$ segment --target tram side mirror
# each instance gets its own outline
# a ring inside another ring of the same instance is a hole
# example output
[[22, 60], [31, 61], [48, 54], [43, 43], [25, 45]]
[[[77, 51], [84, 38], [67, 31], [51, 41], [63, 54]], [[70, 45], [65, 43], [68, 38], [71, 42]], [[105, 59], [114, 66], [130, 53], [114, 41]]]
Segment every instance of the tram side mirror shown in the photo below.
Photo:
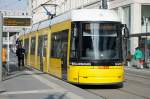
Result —
[[129, 38], [129, 31], [126, 24], [122, 24], [122, 26], [124, 38]]

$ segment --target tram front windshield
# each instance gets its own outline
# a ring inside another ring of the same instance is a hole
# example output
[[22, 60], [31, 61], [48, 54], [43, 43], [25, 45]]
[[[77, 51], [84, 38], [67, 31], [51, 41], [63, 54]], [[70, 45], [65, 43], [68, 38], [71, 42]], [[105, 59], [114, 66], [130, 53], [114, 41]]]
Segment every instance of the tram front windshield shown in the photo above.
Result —
[[74, 27], [82, 30], [76, 30], [76, 28], [74, 32], [77, 36], [77, 37], [74, 43], [76, 43], [73, 45], [76, 45], [75, 48], [77, 51], [79, 57], [83, 60], [105, 60], [116, 59], [120, 59], [121, 57], [120, 53], [121, 47], [121, 36], [119, 36], [120, 34], [118, 30], [118, 24], [112, 23], [84, 23], [80, 24], [80, 27], [76, 26]]

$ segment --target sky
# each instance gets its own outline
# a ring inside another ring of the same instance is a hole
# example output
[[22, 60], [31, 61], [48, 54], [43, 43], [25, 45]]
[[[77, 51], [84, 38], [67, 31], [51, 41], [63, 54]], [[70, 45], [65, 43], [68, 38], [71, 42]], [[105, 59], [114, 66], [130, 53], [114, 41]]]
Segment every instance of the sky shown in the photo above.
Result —
[[26, 10], [27, 8], [27, 0], [0, 0], [0, 10]]

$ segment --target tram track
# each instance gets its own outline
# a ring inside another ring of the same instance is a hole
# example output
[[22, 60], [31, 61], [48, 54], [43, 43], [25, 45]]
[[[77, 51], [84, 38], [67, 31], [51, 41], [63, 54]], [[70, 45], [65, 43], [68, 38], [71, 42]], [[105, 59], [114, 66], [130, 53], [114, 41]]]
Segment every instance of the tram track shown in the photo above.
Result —
[[[133, 96], [139, 97], [143, 99], [150, 99], [150, 97], [147, 97], [143, 95], [137, 94], [137, 93], [126, 90], [125, 90], [121, 88], [122, 89], [115, 89], [126, 94], [135, 95]], [[98, 96], [103, 98], [104, 99], [110, 99], [112, 98], [107, 98], [110, 96], [105, 96], [97, 93], [95, 92], [93, 91], [95, 90], [87, 89], [89, 90], [85, 90], [87, 91]], [[101, 90], [101, 89], [100, 88], [100, 90]], [[116, 92], [116, 94], [117, 94], [117, 93]], [[108, 93], [108, 95], [109, 95], [109, 94]], [[120, 97], [121, 97], [121, 96], [120, 95]], [[118, 97], [118, 99], [119, 99], [119, 98]]]
[[105, 96], [103, 96], [99, 94], [89, 90], [86, 90], [86, 91], [98, 96], [104, 99], [109, 99]]
[[150, 99], [150, 97], [145, 97], [147, 96], [137, 94], [137, 93], [126, 90], [122, 89], [118, 89], [119, 91], [130, 94], [140, 97], [146, 99]]
[[87, 88], [84, 87], [83, 89], [93, 94], [103, 98], [104, 99], [129, 99], [127, 98], [132, 99], [150, 99], [149, 93], [150, 89], [150, 78], [149, 71], [147, 72], [137, 71], [139, 72], [135, 71], [136, 72], [132, 71], [127, 71], [125, 74], [125, 78], [124, 87], [122, 88], [118, 88], [110, 86], [104, 86], [106, 87], [100, 86], [87, 86]]
[[[137, 81], [131, 80], [133, 81], [129, 80], [126, 82], [125, 83], [123, 88], [118, 88], [110, 86], [102, 87], [96, 87], [92, 89], [93, 88], [89, 89], [84, 89], [87, 91], [98, 96], [102, 97], [104, 99], [120, 99], [121, 96], [122, 98], [123, 96], [124, 98], [121, 99], [125, 99], [129, 96], [134, 97], [136, 98], [134, 99], [150, 99], [149, 95], [144, 93], [144, 91], [135, 91], [135, 89], [140, 90], [140, 87], [138, 88], [137, 89], [135, 84], [138, 84], [138, 86], [143, 86], [145, 88], [150, 88], [150, 85], [149, 84], [145, 84]], [[114, 96], [110, 96], [113, 94], [116, 96]], [[118, 97], [119, 95], [119, 98], [116, 98], [117, 95]], [[130, 82], [130, 86], [128, 86], [128, 85]], [[132, 88], [136, 88], [134, 89], [132, 91]], [[127, 86], [126, 83], [127, 83], [128, 83]], [[124, 96], [126, 96], [125, 98]], [[130, 99], [132, 99], [131, 97]], [[130, 87], [131, 86], [133, 87]]]
[[150, 89], [150, 84], [146, 84], [139, 81], [132, 80], [130, 79], [126, 79], [125, 83], [127, 81], [133, 82], [131, 83], [136, 83], [142, 85], [146, 86], [144, 87], [149, 87]]
[[145, 75], [132, 74], [130, 73], [125, 73], [126, 75], [136, 77], [143, 78], [149, 80], [150, 80], [150, 77], [149, 77]]
[[[126, 73], [125, 82], [128, 82], [128, 81], [132, 83], [137, 83], [137, 84], [144, 85], [145, 87], [149, 87], [150, 88], [150, 83], [147, 82], [150, 82], [150, 78], [142, 75], [137, 75], [137, 74], [130, 74], [130, 73]], [[136, 80], [135, 77], [137, 77], [138, 79]], [[134, 79], [132, 79], [131, 77], [134, 77]], [[141, 80], [139, 80], [139, 77]], [[145, 80], [146, 80], [146, 83]], [[129, 77], [130, 77], [130, 78]]]

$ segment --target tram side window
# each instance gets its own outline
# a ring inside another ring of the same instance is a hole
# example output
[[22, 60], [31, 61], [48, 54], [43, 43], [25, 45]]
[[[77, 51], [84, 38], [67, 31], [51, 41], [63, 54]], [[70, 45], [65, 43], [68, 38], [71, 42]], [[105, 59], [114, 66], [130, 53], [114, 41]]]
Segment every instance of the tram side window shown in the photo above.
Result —
[[43, 51], [43, 56], [46, 57], [46, 53], [47, 43], [47, 35], [44, 35], [43, 38], [44, 42], [43, 40], [43, 48], [44, 46]]
[[58, 34], [52, 34], [52, 38], [51, 47], [51, 57], [58, 58], [60, 57], [61, 51], [61, 45], [60, 34], [56, 33]]
[[67, 46], [68, 42], [67, 44], [68, 38], [67, 40], [68, 36], [67, 33], [68, 35], [68, 30], [65, 30], [55, 33], [52, 34], [51, 45], [51, 57], [56, 58], [62, 58], [64, 55], [67, 49]]
[[40, 56], [41, 49], [42, 43], [42, 36], [39, 36], [38, 39], [38, 50], [37, 55]]
[[33, 37], [31, 39], [31, 55], [35, 55], [35, 51], [36, 39], [37, 38]]
[[79, 24], [77, 23], [72, 23], [72, 29], [71, 33], [72, 31], [71, 35], [72, 33], [71, 46], [71, 50], [70, 57], [73, 58], [77, 58], [77, 53], [78, 55], [77, 51], [79, 48]]
[[25, 49], [27, 54], [28, 54], [29, 48], [29, 38], [28, 38], [26, 39], [25, 39], [24, 43], [24, 47]]
[[43, 36], [39, 36], [38, 41], [38, 55], [39, 57], [41, 53], [44, 57], [46, 57], [46, 53], [47, 41], [47, 35], [41, 35]]

